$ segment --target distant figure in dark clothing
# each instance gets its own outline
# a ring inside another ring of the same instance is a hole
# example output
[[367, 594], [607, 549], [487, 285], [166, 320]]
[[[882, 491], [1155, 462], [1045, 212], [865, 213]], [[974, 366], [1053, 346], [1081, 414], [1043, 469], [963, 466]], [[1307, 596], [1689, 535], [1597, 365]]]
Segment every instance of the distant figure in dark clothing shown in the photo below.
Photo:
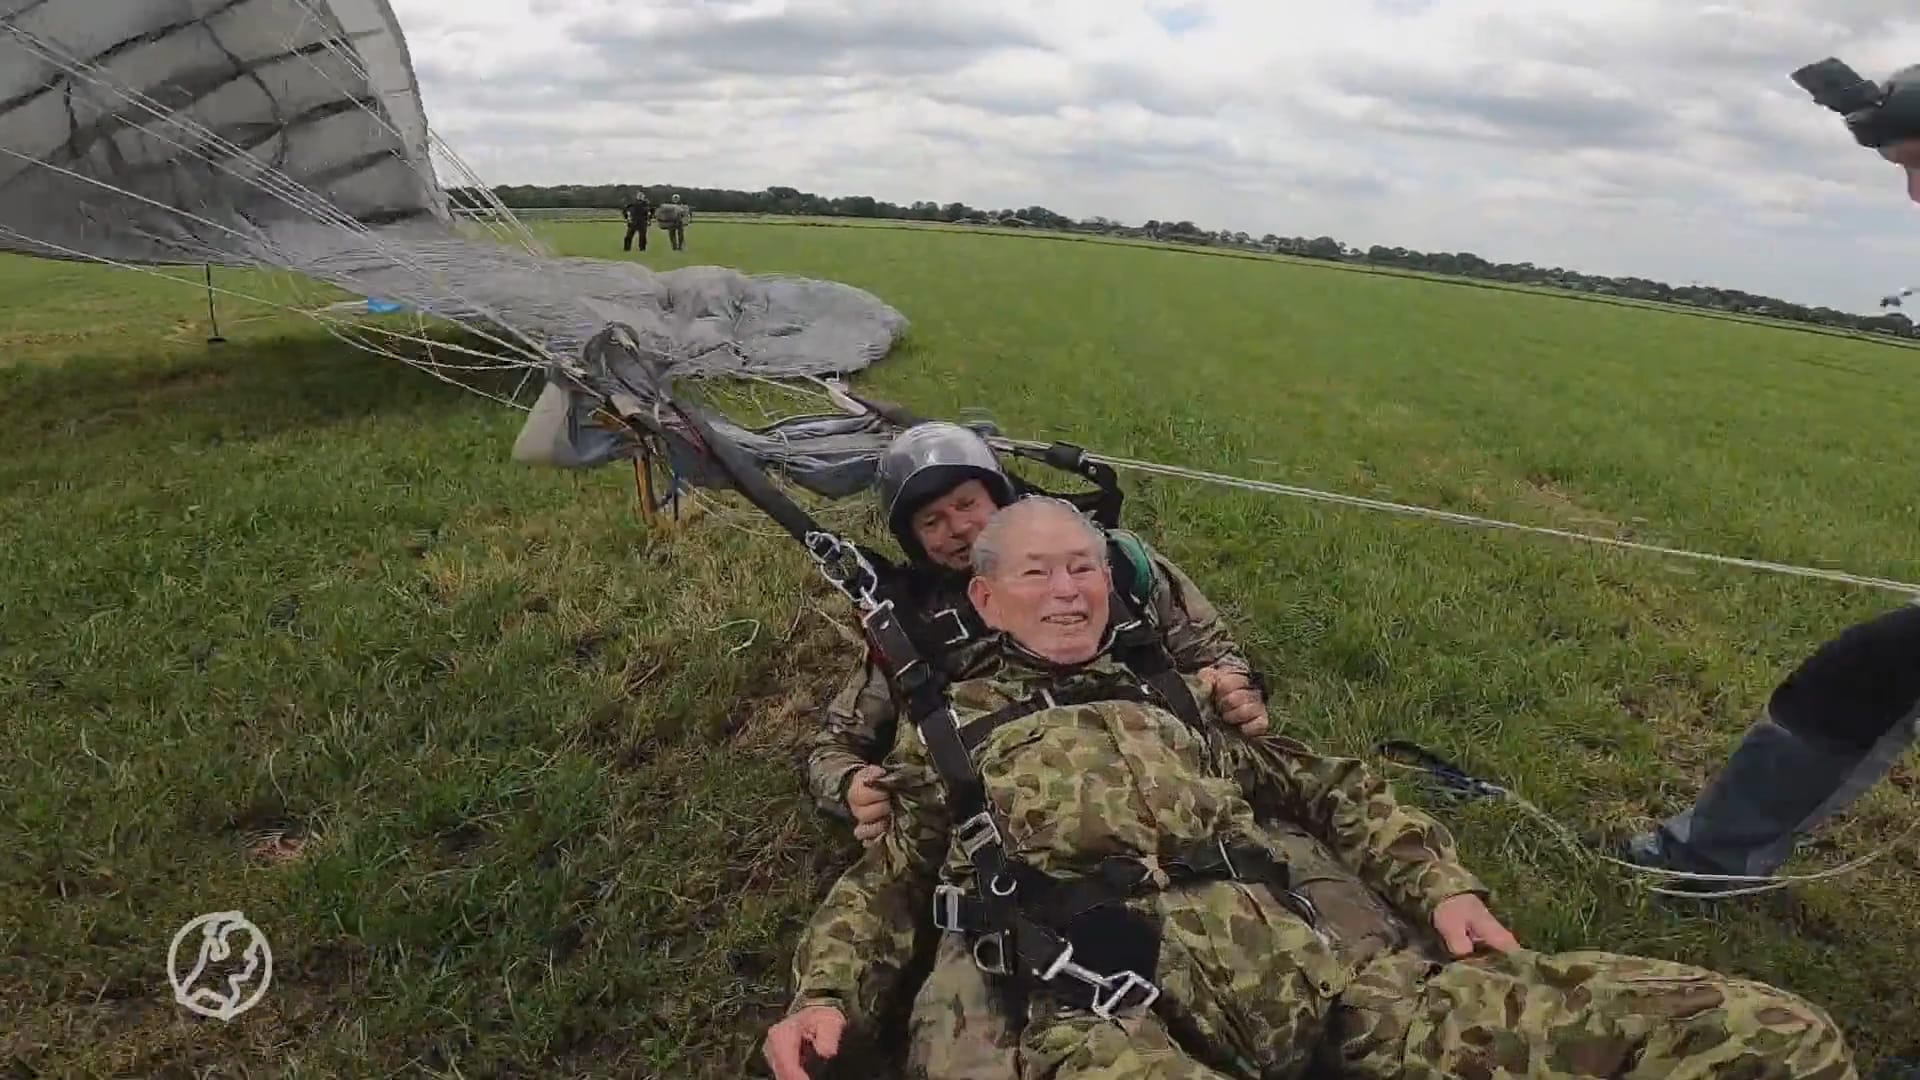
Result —
[[639, 242], [639, 251], [647, 251], [648, 226], [653, 216], [653, 207], [643, 192], [633, 192], [622, 212], [627, 227], [622, 250], [633, 251], [633, 242], [637, 235]]
[[[1920, 606], [1919, 602], [1849, 627], [1806, 659], [1775, 689], [1763, 713], [1695, 804], [1628, 844], [1628, 858], [1643, 865], [1694, 873], [1759, 877], [1773, 875], [1792, 853], [1795, 840], [1859, 798], [1885, 775], [1920, 734]], [[1673, 886], [1706, 893], [1751, 886], [1752, 882], [1684, 882]]]

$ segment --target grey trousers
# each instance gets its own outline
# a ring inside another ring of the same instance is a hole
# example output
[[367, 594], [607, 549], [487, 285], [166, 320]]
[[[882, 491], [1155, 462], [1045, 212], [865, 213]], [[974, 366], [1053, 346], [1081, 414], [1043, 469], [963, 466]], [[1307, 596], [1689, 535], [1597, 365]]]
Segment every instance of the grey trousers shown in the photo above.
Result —
[[1791, 730], [1763, 714], [1693, 806], [1665, 821], [1660, 828], [1662, 845], [1684, 862], [1698, 864], [1701, 872], [1759, 876], [1772, 875], [1791, 856], [1796, 839], [1855, 801], [1887, 774], [1920, 733], [1920, 704], [1872, 744], [1864, 747]]

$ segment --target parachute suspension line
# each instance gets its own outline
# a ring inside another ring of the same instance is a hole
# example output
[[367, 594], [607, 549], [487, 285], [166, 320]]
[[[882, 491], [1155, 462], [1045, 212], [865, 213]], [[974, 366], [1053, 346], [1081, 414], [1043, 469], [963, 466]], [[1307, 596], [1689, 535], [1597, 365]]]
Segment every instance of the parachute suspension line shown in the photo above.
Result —
[[[222, 172], [269, 195], [322, 224], [332, 225], [369, 241], [375, 249], [390, 257], [393, 265], [413, 273], [418, 279], [444, 289], [447, 285], [436, 273], [389, 248], [379, 236], [282, 172], [262, 164], [247, 151], [196, 122], [167, 113], [147, 95], [100, 78], [83, 63], [10, 23], [0, 23], [31, 51], [70, 76], [82, 78], [161, 120], [203, 140], [229, 157], [250, 161], [259, 167], [257, 175], [244, 176], [207, 150], [181, 143], [164, 132], [136, 122], [130, 126], [207, 163]], [[262, 239], [70, 170], [8, 150], [14, 157], [118, 194], [123, 195], [226, 233], [248, 244], [262, 244]], [[449, 295], [523, 341], [524, 346], [513, 345], [470, 326], [472, 331], [543, 366], [551, 360], [542, 346], [494, 313], [447, 288]]]
[[[1, 145], [1, 152], [88, 184], [142, 202], [249, 243], [257, 240], [230, 227], [184, 210], [169, 206], [137, 193], [118, 188], [64, 167], [37, 161]], [[22, 234], [9, 228], [8, 233], [30, 243], [49, 250], [123, 269], [143, 269], [120, 262], [91, 255]], [[468, 331], [511, 352], [520, 353], [535, 365], [544, 365], [549, 359], [544, 352], [533, 352], [522, 346], [496, 337], [482, 329], [469, 326]], [[285, 306], [236, 293], [230, 294], [278, 307]], [[216, 288], [217, 292], [232, 292]]]
[[[1654, 554], [1697, 560], [1780, 574], [1819, 579], [1884, 590], [1920, 599], [1920, 584], [1820, 568], [1794, 565], [1612, 538], [1549, 527], [1515, 523], [1487, 517], [1318, 490], [1299, 486], [1251, 479], [1088, 452], [1087, 459], [1118, 468], [1197, 481], [1246, 490], [1432, 519], [1456, 524], [1523, 532]], [[1049, 444], [989, 436], [987, 442], [1003, 449], [1044, 450]]]
[[1793, 885], [1833, 879], [1855, 872], [1890, 854], [1920, 830], [1919, 819], [1889, 841], [1865, 855], [1826, 870], [1795, 875], [1729, 875], [1688, 872], [1633, 863], [1608, 854], [1582, 841], [1573, 831], [1531, 801], [1509, 787], [1470, 776], [1433, 755], [1404, 743], [1387, 743], [1377, 750], [1416, 750], [1424, 759], [1419, 765], [1390, 760], [1384, 764], [1397, 770], [1424, 773], [1459, 795], [1494, 797], [1508, 802], [1542, 825], [1551, 836], [1578, 858], [1624, 870], [1634, 875], [1677, 882], [1696, 882], [1723, 885], [1739, 884], [1744, 887], [1691, 890], [1646, 884], [1647, 893], [1692, 900], [1713, 901], [1780, 891]]
[[[396, 360], [449, 384], [521, 411], [529, 411], [528, 407], [440, 374], [440, 370], [496, 371], [502, 369], [499, 363], [484, 365], [454, 365], [422, 361], [352, 336], [340, 328], [348, 325], [357, 331], [383, 334], [406, 341], [468, 354], [485, 359], [498, 359], [491, 355], [457, 345], [409, 335], [385, 327], [356, 325], [322, 317], [319, 313], [210, 283], [206, 286], [211, 293], [246, 301], [312, 320], [330, 334], [352, 347], [383, 358]], [[178, 284], [181, 279], [158, 268], [111, 260], [31, 237], [5, 225], [0, 225], [0, 235], [25, 242], [64, 256], [155, 277]], [[509, 363], [508, 367], [526, 367]]]

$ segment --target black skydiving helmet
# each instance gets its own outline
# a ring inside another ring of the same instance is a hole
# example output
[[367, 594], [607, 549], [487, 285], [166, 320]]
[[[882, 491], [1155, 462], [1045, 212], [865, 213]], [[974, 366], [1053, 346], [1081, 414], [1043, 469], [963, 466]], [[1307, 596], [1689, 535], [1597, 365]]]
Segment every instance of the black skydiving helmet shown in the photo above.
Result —
[[982, 481], [997, 506], [1008, 506], [1017, 498], [1014, 487], [992, 450], [978, 434], [960, 425], [940, 420], [916, 425], [898, 436], [881, 455], [876, 480], [877, 494], [891, 530], [904, 552], [913, 560], [924, 561], [926, 556], [911, 527], [911, 516], [925, 504], [971, 478]]
[[1805, 66], [1792, 73], [1793, 81], [1812, 96], [1818, 104], [1841, 115], [1859, 145], [1878, 149], [1905, 139], [1920, 138], [1920, 64], [1900, 69], [1880, 85], [1864, 78], [1845, 63], [1832, 57]]

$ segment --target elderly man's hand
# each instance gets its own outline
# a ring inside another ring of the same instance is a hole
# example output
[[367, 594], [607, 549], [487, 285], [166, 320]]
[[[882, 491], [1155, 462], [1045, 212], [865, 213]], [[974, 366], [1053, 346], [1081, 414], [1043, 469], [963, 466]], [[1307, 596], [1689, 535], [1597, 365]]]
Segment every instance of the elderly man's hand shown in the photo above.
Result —
[[847, 789], [847, 803], [855, 824], [854, 836], [864, 844], [871, 844], [885, 832], [891, 810], [889, 792], [878, 784], [886, 775], [885, 767], [869, 764], [861, 768], [853, 776]]
[[1244, 735], [1255, 736], [1265, 733], [1270, 725], [1268, 713], [1259, 691], [1246, 673], [1230, 668], [1211, 666], [1200, 671], [1197, 676], [1208, 691], [1216, 711], [1226, 723], [1236, 728]]
[[776, 1080], [809, 1080], [803, 1051], [810, 1048], [819, 1059], [828, 1060], [836, 1056], [847, 1022], [845, 1014], [833, 1006], [808, 1006], [772, 1025], [763, 1044], [763, 1052]]
[[1470, 892], [1448, 898], [1435, 908], [1432, 918], [1433, 925], [1454, 957], [1463, 958], [1472, 954], [1480, 944], [1502, 952], [1511, 952], [1520, 948], [1517, 939], [1487, 908], [1479, 896]]

